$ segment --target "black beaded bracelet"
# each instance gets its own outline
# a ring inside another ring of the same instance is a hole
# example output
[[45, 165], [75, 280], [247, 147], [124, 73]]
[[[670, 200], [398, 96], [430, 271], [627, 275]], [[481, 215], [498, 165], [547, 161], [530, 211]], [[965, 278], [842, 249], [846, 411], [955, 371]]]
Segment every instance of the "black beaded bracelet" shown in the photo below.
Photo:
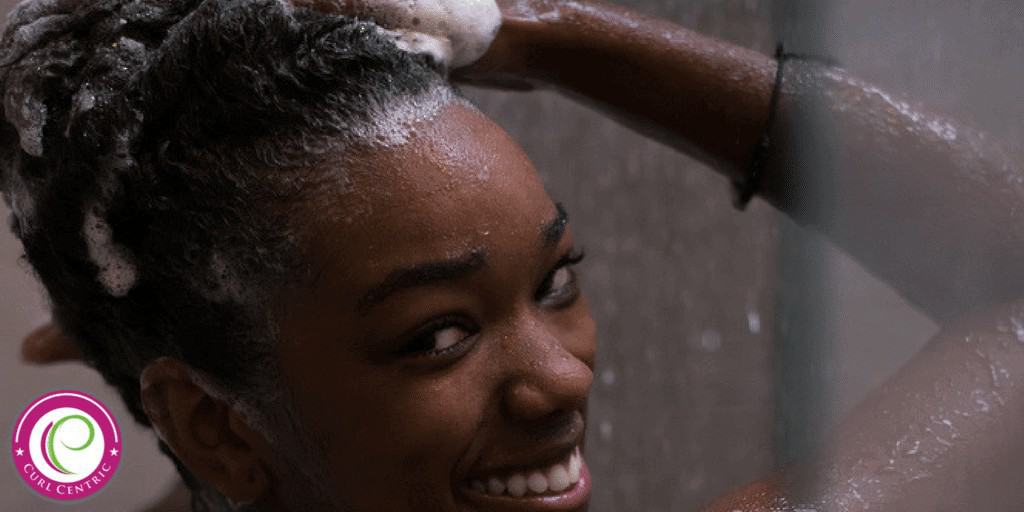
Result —
[[798, 60], [818, 63], [828, 67], [838, 67], [838, 63], [832, 58], [806, 54], [790, 53], [785, 52], [784, 46], [781, 42], [776, 46], [775, 56], [777, 63], [777, 71], [769, 105], [769, 112], [764, 133], [752, 156], [751, 169], [745, 181], [733, 181], [734, 201], [735, 207], [741, 211], [745, 210], [754, 195], [758, 192], [760, 181], [771, 144], [771, 134], [774, 127], [783, 84], [784, 71], [786, 62], [790, 60]]
[[788, 57], [784, 50], [783, 44], [779, 43], [776, 48], [775, 57], [777, 61], [777, 70], [773, 88], [770, 99], [768, 117], [764, 133], [754, 151], [749, 173], [745, 181], [733, 181], [734, 201], [734, 206], [741, 211], [745, 210], [751, 200], [758, 190], [759, 182], [762, 172], [766, 155], [771, 143], [771, 133], [774, 123], [783, 81], [784, 64]]

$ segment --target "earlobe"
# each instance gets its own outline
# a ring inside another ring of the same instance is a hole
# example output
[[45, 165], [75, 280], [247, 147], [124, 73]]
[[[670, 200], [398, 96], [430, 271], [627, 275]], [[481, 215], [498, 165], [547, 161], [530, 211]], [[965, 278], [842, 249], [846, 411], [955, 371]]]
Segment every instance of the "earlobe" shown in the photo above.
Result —
[[47, 364], [67, 361], [82, 360], [82, 354], [72, 339], [66, 335], [53, 321], [35, 329], [23, 339], [21, 350], [22, 359], [26, 362], [34, 364]]
[[255, 502], [269, 491], [270, 479], [265, 465], [267, 445], [260, 435], [249, 427], [235, 409], [202, 386], [188, 366], [174, 358], [161, 358], [151, 363], [140, 375], [141, 397], [144, 409], [157, 433], [175, 455], [196, 477], [210, 485], [234, 502], [244, 503]]

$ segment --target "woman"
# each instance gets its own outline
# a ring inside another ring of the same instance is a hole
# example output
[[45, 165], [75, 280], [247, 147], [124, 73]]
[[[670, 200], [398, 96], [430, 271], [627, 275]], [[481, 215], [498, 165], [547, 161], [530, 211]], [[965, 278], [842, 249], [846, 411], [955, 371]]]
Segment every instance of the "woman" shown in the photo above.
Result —
[[[452, 92], [433, 59], [400, 51], [375, 25], [339, 15], [335, 3], [209, 1], [28, 4], [15, 14], [4, 40], [5, 133], [3, 186], [15, 213], [13, 227], [52, 301], [55, 319], [79, 344], [86, 360], [118, 388], [138, 420], [153, 426], [194, 494], [196, 509], [245, 505], [262, 510], [575, 510], [585, 508], [590, 481], [580, 450], [593, 365], [595, 329], [572, 267], [580, 261], [564, 209], [549, 199], [528, 160], [500, 129]], [[747, 172], [766, 129], [775, 136], [758, 169], [761, 196], [828, 235], [937, 319], [950, 319], [971, 307], [1016, 299], [1018, 235], [1010, 211], [1023, 191], [998, 180], [1017, 169], [969, 132], [930, 129], [936, 121], [829, 67], [793, 61], [770, 124], [777, 62], [611, 6], [594, 2], [514, 2], [503, 6], [505, 23], [488, 55], [457, 76], [476, 83], [516, 87], [553, 86], [589, 100], [639, 128], [707, 160], [736, 182], [754, 184]], [[1011, 307], [967, 324], [993, 327], [966, 349], [958, 326], [896, 379], [907, 387], [872, 402], [882, 408], [929, 387], [921, 384], [977, 349], [1017, 375], [1024, 365], [1000, 329], [1018, 313]], [[786, 174], [787, 127], [808, 104], [833, 111], [840, 127], [853, 133], [838, 150], [858, 155], [859, 173], [839, 166], [813, 177]], [[955, 419], [955, 425], [979, 434], [936, 456], [946, 465], [992, 460], [989, 442], [1012, 440], [1014, 431], [987, 420], [1019, 412], [1020, 399], [1004, 397], [995, 415]], [[822, 494], [787, 483], [787, 476], [737, 494], [744, 507], [802, 506], [849, 496], [839, 484]], [[902, 495], [917, 465], [894, 459], [893, 479], [870, 483], [881, 505], [900, 505], [952, 480], [936, 467], [915, 494]], [[853, 418], [851, 431], [871, 436], [840, 443], [850, 457], [899, 435], [903, 417], [855, 428], [872, 409]], [[998, 280], [983, 288], [950, 275], [980, 249], [992, 253]], [[806, 207], [794, 185], [812, 178], [827, 184], [829, 210]], [[966, 200], [972, 213], [938, 227], [929, 221], [946, 199]], [[833, 480], [847, 483], [883, 469], [839, 463]], [[937, 388], [929, 406], [945, 407], [961, 397]], [[908, 259], [923, 246], [941, 248], [926, 261]], [[895, 224], [886, 213], [897, 205], [911, 213]], [[957, 375], [973, 380], [975, 367], [965, 365]], [[921, 158], [936, 164], [919, 177]]]
[[[386, 510], [505, 506], [518, 503], [561, 503], [582, 507], [589, 482], [577, 451], [583, 432], [583, 407], [590, 383], [595, 329], [570, 267], [580, 260], [563, 210], [548, 197], [528, 160], [500, 129], [454, 93], [430, 58], [400, 51], [375, 25], [274, 1], [25, 3], [13, 16], [5, 43], [5, 187], [11, 199], [14, 229], [51, 299], [56, 322], [81, 345], [85, 358], [118, 388], [137, 420], [153, 425], [200, 501], [213, 509], [250, 502], [264, 509]], [[506, 497], [489, 496], [479, 485], [506, 485]]]

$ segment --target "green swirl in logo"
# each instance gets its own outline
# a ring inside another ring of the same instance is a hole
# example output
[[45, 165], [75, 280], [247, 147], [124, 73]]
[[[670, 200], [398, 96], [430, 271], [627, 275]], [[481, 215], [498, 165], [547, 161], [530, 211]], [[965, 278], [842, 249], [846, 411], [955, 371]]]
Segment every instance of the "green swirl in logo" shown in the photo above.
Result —
[[66, 416], [61, 419], [54, 424], [47, 437], [47, 451], [52, 464], [59, 470], [66, 474], [75, 474], [63, 467], [57, 457], [54, 448], [54, 444], [58, 431], [63, 424], [70, 420], [76, 419], [85, 423], [88, 429], [88, 438], [81, 446], [75, 447], [70, 446], [61, 441], [61, 444], [66, 448], [73, 451], [82, 451], [89, 447], [93, 442], [95, 435], [94, 425], [83, 415], [75, 414]]

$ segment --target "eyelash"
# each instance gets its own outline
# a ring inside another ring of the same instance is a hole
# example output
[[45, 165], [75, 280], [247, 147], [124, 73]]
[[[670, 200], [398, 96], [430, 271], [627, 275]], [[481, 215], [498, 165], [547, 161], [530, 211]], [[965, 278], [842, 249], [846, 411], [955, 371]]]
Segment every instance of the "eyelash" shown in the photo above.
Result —
[[[574, 268], [573, 268], [584, 260], [586, 255], [584, 250], [573, 248], [570, 252], [563, 256], [542, 282], [541, 289], [544, 290], [550, 287], [555, 276], [559, 270], [565, 269], [569, 271], [569, 280], [564, 287], [571, 288], [569, 297], [561, 304], [557, 305], [555, 309], [560, 309], [572, 305], [580, 293], [577, 287], [578, 281], [578, 276]], [[539, 301], [544, 298], [539, 295], [534, 298]]]
[[[442, 357], [453, 353], [465, 348], [466, 341], [477, 333], [475, 332], [451, 346], [441, 349], [419, 349], [424, 346], [423, 340], [433, 343], [435, 334], [450, 327], [459, 327], [470, 333], [474, 328], [468, 328], [463, 320], [454, 316], [446, 316], [434, 320], [421, 329], [418, 334], [413, 335], [411, 340], [404, 345], [406, 354], [416, 357]], [[555, 266], [545, 277], [541, 285], [541, 290], [545, 290], [550, 287], [557, 272], [566, 268], [570, 273], [568, 282], [563, 287], [568, 290], [565, 294], [565, 298], [552, 307], [557, 310], [565, 309], [576, 303], [580, 295], [578, 287], [578, 275], [573, 268], [585, 259], [585, 252], [574, 248], [562, 257]], [[542, 301], [545, 296], [541, 293], [537, 293], [535, 300]]]

